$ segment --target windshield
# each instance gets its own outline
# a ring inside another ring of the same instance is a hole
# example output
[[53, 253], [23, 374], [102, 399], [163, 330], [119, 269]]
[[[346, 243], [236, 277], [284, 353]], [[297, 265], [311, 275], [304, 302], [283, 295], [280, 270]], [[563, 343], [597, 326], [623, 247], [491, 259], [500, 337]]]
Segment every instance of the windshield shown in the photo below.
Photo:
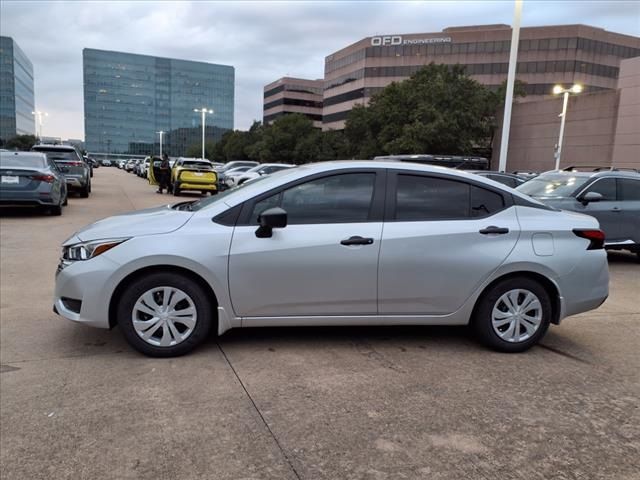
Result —
[[0, 167], [5, 168], [36, 168], [40, 169], [45, 167], [45, 163], [42, 157], [32, 157], [13, 155], [0, 155]]
[[182, 167], [189, 168], [211, 168], [211, 166], [209, 163], [205, 162], [185, 161], [187, 162], [183, 162]]
[[516, 188], [519, 192], [536, 197], [545, 197], [564, 198], [568, 197], [587, 181], [589, 177], [585, 176], [575, 176], [568, 174], [551, 174], [549, 175], [542, 175], [532, 179], [521, 185]]

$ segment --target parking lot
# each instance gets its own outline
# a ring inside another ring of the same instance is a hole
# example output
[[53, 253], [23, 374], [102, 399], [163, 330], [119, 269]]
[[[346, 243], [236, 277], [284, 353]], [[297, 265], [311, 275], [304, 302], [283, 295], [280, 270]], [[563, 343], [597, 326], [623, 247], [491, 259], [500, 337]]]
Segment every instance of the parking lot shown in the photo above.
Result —
[[72, 198], [60, 218], [19, 210], [3, 211], [0, 221], [0, 454], [0, 478], [7, 479], [110, 478], [205, 479], [640, 479], [640, 266], [632, 254], [611, 253], [611, 296], [599, 310], [566, 319], [561, 326], [552, 327], [540, 346], [520, 355], [495, 354], [476, 343], [464, 328], [438, 327], [278, 328], [231, 331], [185, 357], [157, 360], [139, 355], [126, 344], [118, 330], [104, 331], [73, 324], [52, 313], [53, 282], [61, 242], [82, 226], [109, 215], [176, 201], [172, 196], [156, 194], [146, 181], [116, 168], [97, 168], [90, 199]]

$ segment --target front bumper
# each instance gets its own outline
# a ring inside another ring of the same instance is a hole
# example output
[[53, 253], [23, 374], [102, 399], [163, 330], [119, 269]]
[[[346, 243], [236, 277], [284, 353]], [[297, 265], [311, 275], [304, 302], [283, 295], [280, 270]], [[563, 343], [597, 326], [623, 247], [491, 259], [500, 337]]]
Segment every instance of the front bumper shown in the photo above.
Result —
[[[56, 273], [54, 300], [54, 311], [68, 320], [99, 328], [110, 328], [109, 321], [109, 302], [113, 289], [111, 285], [112, 276], [119, 265], [111, 260], [104, 254], [90, 260], [73, 262], [62, 269], [60, 264]], [[64, 299], [71, 299], [81, 302], [80, 312], [76, 312], [67, 306]]]

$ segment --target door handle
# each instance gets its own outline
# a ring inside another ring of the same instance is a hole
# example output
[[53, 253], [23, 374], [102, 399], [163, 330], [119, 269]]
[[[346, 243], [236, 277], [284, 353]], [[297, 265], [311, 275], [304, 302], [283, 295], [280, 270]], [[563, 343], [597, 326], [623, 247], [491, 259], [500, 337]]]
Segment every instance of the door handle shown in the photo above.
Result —
[[621, 208], [617, 207], [614, 207], [610, 210], [613, 212], [618, 212], [618, 213], [622, 211]]
[[503, 227], [490, 226], [483, 229], [479, 230], [479, 233], [484, 234], [505, 234], [509, 233], [509, 229], [504, 227]]
[[370, 245], [374, 242], [373, 238], [366, 238], [359, 236], [352, 236], [351, 238], [345, 239], [341, 241], [341, 245], [349, 246], [356, 245]]

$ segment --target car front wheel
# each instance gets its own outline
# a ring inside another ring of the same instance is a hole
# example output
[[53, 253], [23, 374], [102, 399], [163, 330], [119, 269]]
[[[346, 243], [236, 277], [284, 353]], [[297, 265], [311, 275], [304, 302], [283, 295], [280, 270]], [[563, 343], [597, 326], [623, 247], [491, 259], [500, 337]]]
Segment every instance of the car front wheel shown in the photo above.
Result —
[[191, 351], [207, 338], [213, 323], [212, 307], [205, 291], [199, 284], [188, 277], [173, 273], [156, 273], [140, 278], [128, 287], [118, 303], [118, 322], [128, 342], [137, 350], [147, 355], [157, 357], [170, 357], [182, 355]]
[[486, 345], [498, 351], [513, 353], [525, 351], [537, 343], [545, 334], [549, 326], [552, 314], [551, 301], [549, 295], [543, 286], [535, 280], [524, 277], [507, 278], [498, 282], [485, 292], [476, 308], [472, 322], [478, 338]]

